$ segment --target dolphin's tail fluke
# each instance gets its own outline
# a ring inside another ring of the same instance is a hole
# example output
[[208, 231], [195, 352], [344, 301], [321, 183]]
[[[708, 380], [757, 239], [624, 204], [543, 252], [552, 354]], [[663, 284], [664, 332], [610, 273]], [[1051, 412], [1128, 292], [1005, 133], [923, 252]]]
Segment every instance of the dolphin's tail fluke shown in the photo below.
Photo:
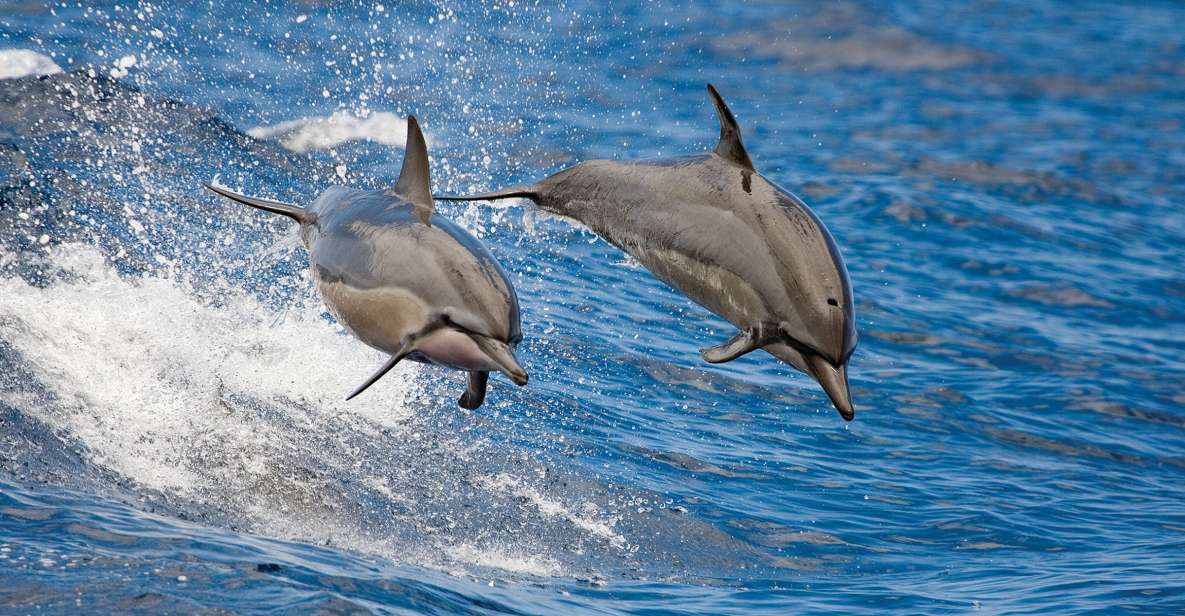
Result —
[[534, 186], [516, 186], [501, 190], [471, 195], [433, 195], [433, 199], [449, 201], [476, 201], [497, 200], [511, 198], [525, 198], [534, 201], [538, 200], [538, 193]]
[[315, 216], [302, 208], [294, 205], [262, 198], [252, 197], [240, 194], [218, 186], [216, 178], [213, 183], [205, 184], [206, 188], [222, 196], [237, 202], [262, 210], [289, 217], [302, 224], [309, 224], [315, 221]]

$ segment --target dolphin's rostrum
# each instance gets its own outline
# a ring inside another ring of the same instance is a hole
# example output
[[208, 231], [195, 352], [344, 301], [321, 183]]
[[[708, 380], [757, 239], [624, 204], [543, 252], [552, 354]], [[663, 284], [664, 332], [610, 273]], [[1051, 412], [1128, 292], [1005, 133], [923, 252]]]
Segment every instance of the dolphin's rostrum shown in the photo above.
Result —
[[484, 400], [489, 371], [500, 371], [520, 386], [529, 378], [517, 361], [513, 349], [521, 340], [519, 307], [515, 290], [495, 259], [479, 241], [455, 223], [434, 213], [426, 144], [415, 117], [408, 117], [407, 144], [401, 173], [394, 187], [386, 191], [366, 191], [336, 186], [325, 190], [308, 208], [242, 195], [214, 185], [206, 186], [224, 197], [296, 220], [309, 255], [311, 268], [324, 301], [340, 323], [361, 341], [390, 355], [390, 359], [348, 397], [353, 398], [383, 376], [403, 358], [468, 371], [468, 387], [458, 402], [463, 408], [476, 409]]
[[437, 197], [450, 200], [490, 200], [516, 197], [530, 199], [542, 209], [578, 221], [646, 266], [654, 275], [736, 326], [739, 331], [727, 342], [701, 350], [702, 358], [711, 363], [727, 362], [759, 348], [817, 379], [845, 421], [855, 417], [847, 380], [847, 363], [857, 343], [852, 291], [845, 265], [833, 238], [823, 224], [799, 198], [758, 174], [742, 142], [737, 121], [714, 87], [707, 86], [720, 120], [720, 140], [714, 152], [682, 158], [638, 161], [593, 160], [580, 163], [526, 187], [517, 187], [478, 195]]

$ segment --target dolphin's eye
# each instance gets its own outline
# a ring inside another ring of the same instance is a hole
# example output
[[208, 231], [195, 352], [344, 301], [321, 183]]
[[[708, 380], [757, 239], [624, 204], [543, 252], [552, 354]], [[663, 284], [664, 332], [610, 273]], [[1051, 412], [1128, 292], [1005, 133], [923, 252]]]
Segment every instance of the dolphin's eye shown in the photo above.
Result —
[[827, 302], [829, 305], [838, 307], [838, 303], [836, 299], [834, 298], [828, 298]]

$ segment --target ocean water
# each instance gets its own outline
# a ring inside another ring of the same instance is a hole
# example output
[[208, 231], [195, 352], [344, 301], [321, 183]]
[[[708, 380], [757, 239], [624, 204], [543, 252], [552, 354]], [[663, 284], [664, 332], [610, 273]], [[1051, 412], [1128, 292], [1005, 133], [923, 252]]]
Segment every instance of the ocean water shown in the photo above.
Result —
[[[774, 614], [793, 613], [1180, 613], [1185, 607], [1185, 5], [1178, 3], [1026, 2], [509, 3], [212, 2], [47, 3], [0, 1], [0, 613]], [[462, 375], [405, 363], [351, 404], [343, 398], [384, 359], [343, 333], [320, 304], [292, 225], [219, 199], [199, 187], [212, 178], [252, 193], [304, 204], [331, 183], [383, 188], [399, 173], [406, 114], [415, 113], [427, 131], [437, 192], [475, 191], [534, 180], [583, 159], [669, 156], [711, 149], [718, 130], [704, 83], [715, 83], [737, 114], [757, 169], [808, 202], [837, 238], [854, 285], [860, 342], [850, 365], [856, 421], [845, 425], [814, 382], [761, 353], [711, 367], [695, 351], [731, 336], [730, 326], [670, 289], [592, 233], [519, 204], [439, 204], [439, 209], [484, 240], [510, 273], [523, 304], [525, 389], [494, 376], [486, 405], [471, 413], [456, 407]]]

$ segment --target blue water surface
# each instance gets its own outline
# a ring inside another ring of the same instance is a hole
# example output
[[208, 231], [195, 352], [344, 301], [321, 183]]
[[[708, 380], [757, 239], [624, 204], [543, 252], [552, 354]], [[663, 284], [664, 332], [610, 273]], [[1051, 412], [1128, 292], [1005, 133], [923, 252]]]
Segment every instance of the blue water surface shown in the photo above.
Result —
[[[0, 613], [763, 613], [1180, 613], [1185, 607], [1185, 4], [1051, 1], [639, 3], [80, 2], [55, 4], [15, 1], [0, 4], [0, 49], [39, 52], [64, 72], [0, 81]], [[383, 360], [338, 329], [319, 301], [290, 224], [218, 199], [200, 187], [212, 178], [252, 193], [304, 204], [330, 184], [385, 188], [400, 169], [403, 117], [414, 113], [427, 130], [436, 192], [470, 192], [532, 181], [584, 159], [684, 155], [713, 148], [718, 128], [704, 85], [710, 81], [733, 106], [757, 169], [808, 202], [837, 239], [854, 283], [860, 342], [849, 367], [857, 419], [845, 425], [814, 382], [762, 353], [707, 366], [696, 351], [732, 336], [732, 329], [586, 230], [521, 204], [437, 206], [488, 244], [515, 281], [523, 310], [525, 389], [494, 376], [486, 405], [471, 413], [456, 408], [462, 374], [403, 365], [350, 405], [341, 399]]]

